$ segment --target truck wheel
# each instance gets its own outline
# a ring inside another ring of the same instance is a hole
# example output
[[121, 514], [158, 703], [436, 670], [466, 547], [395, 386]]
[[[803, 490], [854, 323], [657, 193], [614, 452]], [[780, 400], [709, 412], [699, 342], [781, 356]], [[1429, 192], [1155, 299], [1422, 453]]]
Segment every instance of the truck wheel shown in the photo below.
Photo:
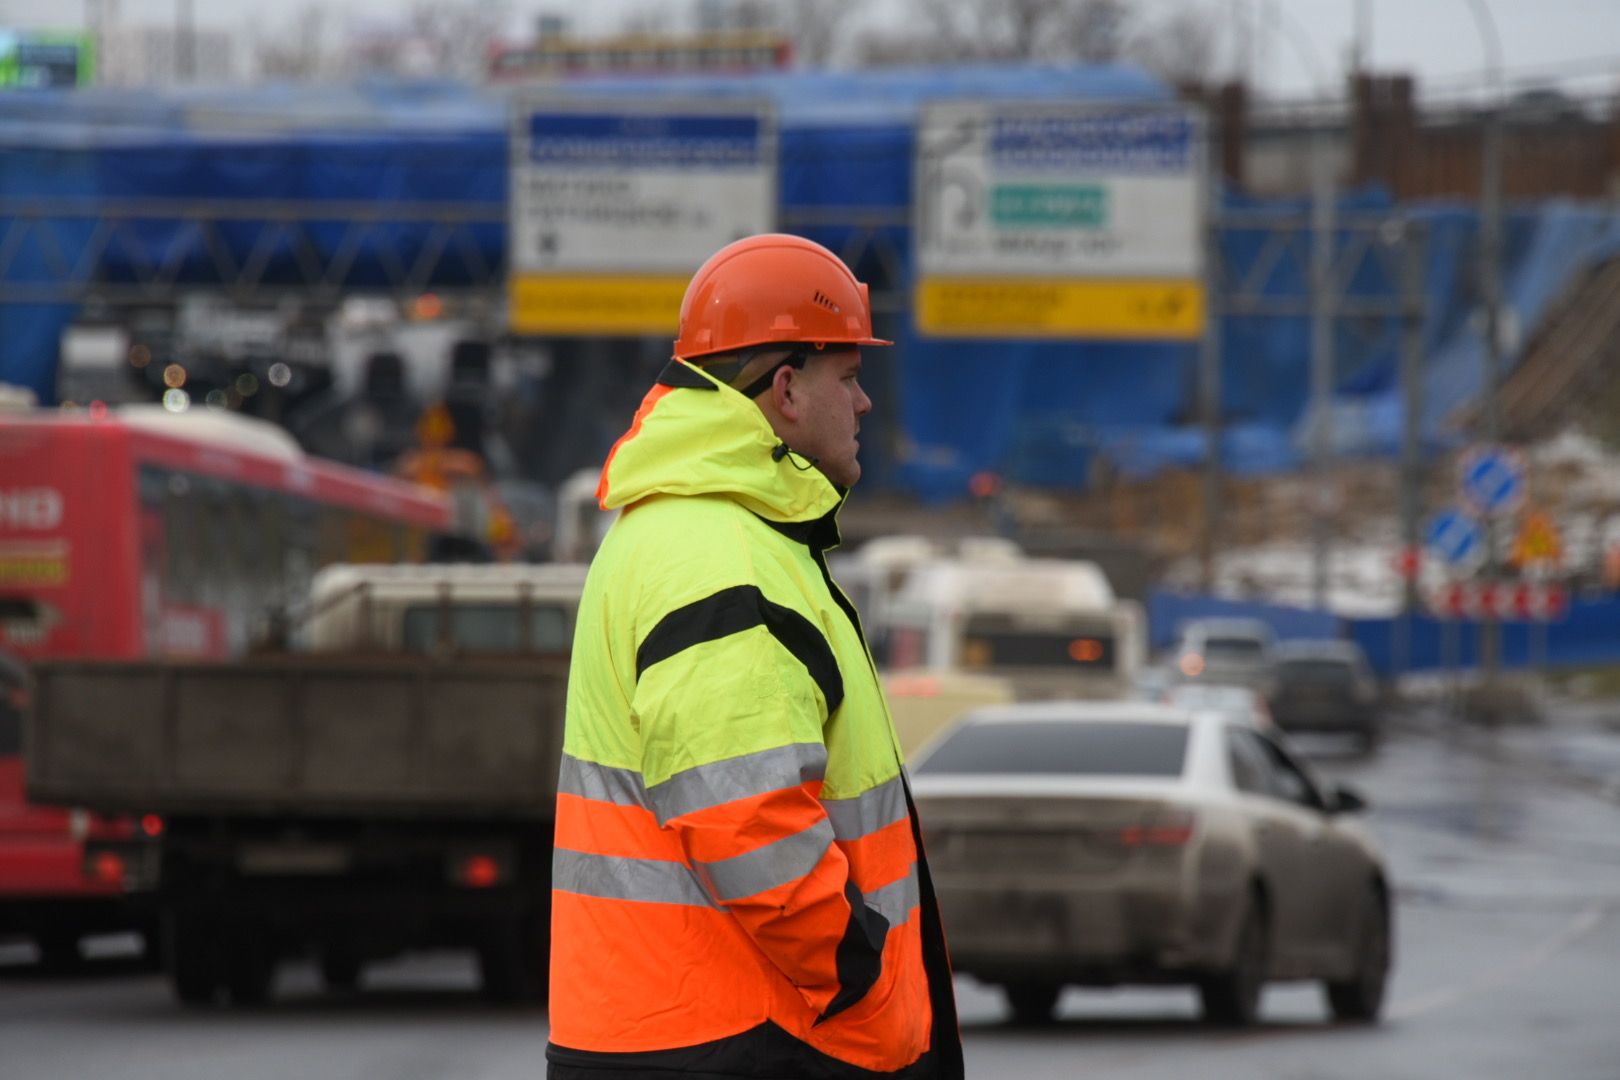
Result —
[[176, 1000], [187, 1006], [212, 1005], [222, 984], [211, 929], [199, 920], [170, 916], [165, 921], [164, 939], [166, 966]]
[[32, 936], [40, 957], [40, 963], [45, 969], [56, 971], [72, 969], [80, 963], [79, 934], [71, 930], [60, 928], [37, 931]]
[[1038, 1026], [1052, 1023], [1055, 1006], [1062, 988], [1060, 984], [1040, 982], [1021, 982], [1006, 985], [1003, 990], [1010, 1005], [1014, 1022], [1022, 1026]]
[[544, 1002], [549, 986], [549, 917], [542, 911], [527, 916], [510, 919], [490, 928], [488, 935], [478, 949], [482, 993], [490, 1000], [501, 1002], [533, 1001]]
[[233, 1004], [237, 1006], [254, 1006], [264, 1004], [269, 998], [276, 967], [275, 957], [268, 943], [247, 933], [232, 938], [224, 961], [225, 983]]
[[321, 952], [320, 969], [324, 985], [330, 991], [348, 992], [359, 988], [362, 966], [360, 959], [352, 953], [336, 949], [328, 949]]

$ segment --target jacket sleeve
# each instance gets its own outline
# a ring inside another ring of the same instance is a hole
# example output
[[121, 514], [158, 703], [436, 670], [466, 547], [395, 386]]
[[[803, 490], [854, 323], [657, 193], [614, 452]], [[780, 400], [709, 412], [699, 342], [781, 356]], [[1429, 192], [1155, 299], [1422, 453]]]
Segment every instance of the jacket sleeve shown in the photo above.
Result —
[[827, 761], [822, 725], [842, 704], [842, 683], [832, 649], [812, 622], [793, 609], [772, 603], [754, 586], [736, 586], [686, 604], [661, 618], [639, 645], [633, 706], [641, 734], [642, 770], [652, 808], [661, 827], [675, 831], [683, 852], [715, 903], [728, 911], [824, 1021], [859, 1001], [879, 978], [888, 922], [866, 904], [850, 879], [849, 867], [819, 798]]

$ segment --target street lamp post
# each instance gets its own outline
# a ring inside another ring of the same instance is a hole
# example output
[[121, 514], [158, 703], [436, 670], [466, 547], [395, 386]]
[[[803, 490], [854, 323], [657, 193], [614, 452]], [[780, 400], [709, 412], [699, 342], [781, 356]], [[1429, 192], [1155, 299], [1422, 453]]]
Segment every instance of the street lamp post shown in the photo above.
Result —
[[[1466, 0], [1483, 44], [1488, 101], [1482, 138], [1479, 287], [1483, 309], [1484, 366], [1481, 392], [1483, 396], [1484, 442], [1494, 446], [1502, 436], [1500, 389], [1503, 363], [1501, 339], [1502, 168], [1503, 56], [1500, 35], [1486, 0]], [[1493, 612], [1486, 611], [1481, 620], [1480, 655], [1483, 678], [1487, 686], [1494, 682], [1500, 667], [1500, 627]], [[1485, 574], [1493, 580], [1499, 572], [1496, 525], [1488, 515], [1485, 524], [1486, 551]]]

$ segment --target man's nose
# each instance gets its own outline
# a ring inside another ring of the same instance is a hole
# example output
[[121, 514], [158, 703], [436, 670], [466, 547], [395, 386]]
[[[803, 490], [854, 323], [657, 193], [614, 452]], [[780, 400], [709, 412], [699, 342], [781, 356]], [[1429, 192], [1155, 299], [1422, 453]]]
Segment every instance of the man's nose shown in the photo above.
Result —
[[872, 410], [873, 404], [871, 400], [864, 390], [857, 385], [857, 390], [858, 396], [855, 405], [855, 414], [857, 417], [866, 415]]

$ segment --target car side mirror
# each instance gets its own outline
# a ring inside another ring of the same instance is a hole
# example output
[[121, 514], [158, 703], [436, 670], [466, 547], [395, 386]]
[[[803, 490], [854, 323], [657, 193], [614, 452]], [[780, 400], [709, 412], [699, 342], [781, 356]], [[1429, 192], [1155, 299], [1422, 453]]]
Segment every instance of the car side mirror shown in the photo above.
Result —
[[1338, 785], [1329, 793], [1327, 810], [1331, 814], [1351, 814], [1365, 812], [1369, 806], [1364, 796], [1353, 788], [1346, 785]]

